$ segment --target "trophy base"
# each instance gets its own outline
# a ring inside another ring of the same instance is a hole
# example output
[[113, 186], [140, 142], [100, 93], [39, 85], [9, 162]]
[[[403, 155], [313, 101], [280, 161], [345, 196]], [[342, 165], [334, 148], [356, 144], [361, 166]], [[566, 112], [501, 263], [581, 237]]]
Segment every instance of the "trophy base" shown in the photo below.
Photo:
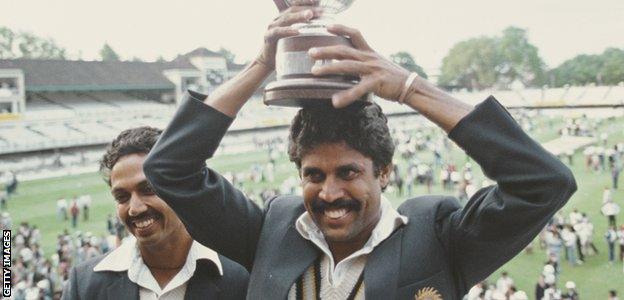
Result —
[[[286, 79], [270, 83], [266, 87], [264, 95], [264, 101], [265, 105], [293, 107], [328, 106], [332, 106], [331, 97], [336, 93], [353, 87], [356, 83], [347, 81], [337, 81], [329, 79], [315, 78], [299, 78], [295, 79]], [[366, 95], [357, 101], [370, 101], [369, 96]]]
[[276, 57], [276, 81], [270, 83], [265, 87], [264, 102], [267, 105], [302, 107], [317, 105], [331, 105], [331, 98], [336, 93], [351, 88], [359, 82], [359, 77], [343, 74], [316, 76], [312, 74], [311, 69], [315, 66], [320, 66], [333, 63], [333, 60], [314, 60], [307, 54], [311, 47], [342, 46], [353, 47], [350, 40], [343, 36], [339, 36], [329, 33], [322, 24], [306, 24], [299, 30], [303, 32], [299, 35], [280, 39], [277, 44]]

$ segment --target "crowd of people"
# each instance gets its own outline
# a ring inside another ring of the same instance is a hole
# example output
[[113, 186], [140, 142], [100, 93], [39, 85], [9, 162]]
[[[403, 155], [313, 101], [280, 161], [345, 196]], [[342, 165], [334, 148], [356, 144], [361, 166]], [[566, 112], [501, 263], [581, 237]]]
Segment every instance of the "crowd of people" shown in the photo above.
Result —
[[27, 222], [22, 222], [14, 229], [10, 213], [5, 212], [0, 215], [0, 229], [13, 229], [12, 252], [13, 291], [11, 299], [20, 300], [41, 299], [46, 300], [59, 299], [64, 285], [68, 278], [71, 267], [75, 265], [116, 248], [127, 235], [124, 226], [116, 217], [108, 216], [107, 223], [107, 234], [98, 235], [77, 230], [70, 233], [67, 229], [57, 235], [55, 253], [46, 253], [41, 246], [42, 238], [41, 230], [35, 225]]

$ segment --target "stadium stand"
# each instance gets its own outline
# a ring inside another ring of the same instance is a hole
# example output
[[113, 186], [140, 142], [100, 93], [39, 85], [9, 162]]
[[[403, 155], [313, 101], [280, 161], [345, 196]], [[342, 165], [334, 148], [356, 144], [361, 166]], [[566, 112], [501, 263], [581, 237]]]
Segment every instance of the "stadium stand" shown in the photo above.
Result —
[[[228, 63], [222, 55], [204, 48], [199, 48], [168, 62], [109, 62], [17, 59], [13, 60], [0, 60], [0, 81], [9, 83], [9, 93], [0, 94], [0, 102], [11, 104], [3, 106], [3, 110], [10, 109], [8, 117], [0, 118], [0, 172], [12, 170], [20, 172], [20, 176], [36, 177], [43, 173], [54, 174], [56, 169], [70, 166], [74, 172], [93, 171], [106, 145], [123, 129], [139, 126], [165, 127], [175, 111], [177, 103], [188, 87], [207, 94], [242, 69], [243, 65]], [[624, 105], [624, 84], [609, 87], [595, 86], [531, 89], [519, 89], [504, 91], [453, 91], [454, 96], [475, 105], [492, 94], [507, 107], [516, 108], [542, 106], [591, 104]], [[218, 151], [226, 153], [241, 153], [256, 149], [266, 141], [282, 137], [297, 109], [265, 106], [262, 102], [262, 94], [260, 89], [239, 114]], [[390, 117], [390, 123], [401, 128], [415, 128], [431, 125], [422, 119], [415, 119], [411, 108], [394, 103], [375, 100]], [[601, 113], [594, 114], [602, 119], [621, 114], [621, 110], [606, 109]], [[570, 110], [570, 114], [579, 115], [583, 112]]]

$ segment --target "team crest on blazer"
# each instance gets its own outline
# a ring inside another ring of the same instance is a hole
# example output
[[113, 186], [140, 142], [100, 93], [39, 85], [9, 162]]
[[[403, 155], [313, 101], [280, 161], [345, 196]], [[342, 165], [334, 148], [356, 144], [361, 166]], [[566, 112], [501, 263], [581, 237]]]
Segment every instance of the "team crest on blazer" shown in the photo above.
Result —
[[430, 287], [426, 287], [424, 288], [419, 290], [415, 295], [415, 300], [443, 300], [442, 296], [439, 293], [435, 288]]

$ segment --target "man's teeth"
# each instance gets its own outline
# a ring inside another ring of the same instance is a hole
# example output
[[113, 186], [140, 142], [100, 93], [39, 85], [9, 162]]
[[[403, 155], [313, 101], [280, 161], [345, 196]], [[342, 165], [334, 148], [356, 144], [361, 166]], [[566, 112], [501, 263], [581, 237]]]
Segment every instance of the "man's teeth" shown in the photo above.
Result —
[[135, 221], [134, 224], [137, 228], [144, 228], [150, 225], [154, 222], [154, 219], [152, 218], [148, 218], [150, 219], [147, 219], [139, 221]]
[[324, 212], [325, 216], [326, 216], [333, 219], [337, 219], [342, 217], [347, 214], [347, 209], [341, 208], [343, 209], [331, 210], [325, 210]]

